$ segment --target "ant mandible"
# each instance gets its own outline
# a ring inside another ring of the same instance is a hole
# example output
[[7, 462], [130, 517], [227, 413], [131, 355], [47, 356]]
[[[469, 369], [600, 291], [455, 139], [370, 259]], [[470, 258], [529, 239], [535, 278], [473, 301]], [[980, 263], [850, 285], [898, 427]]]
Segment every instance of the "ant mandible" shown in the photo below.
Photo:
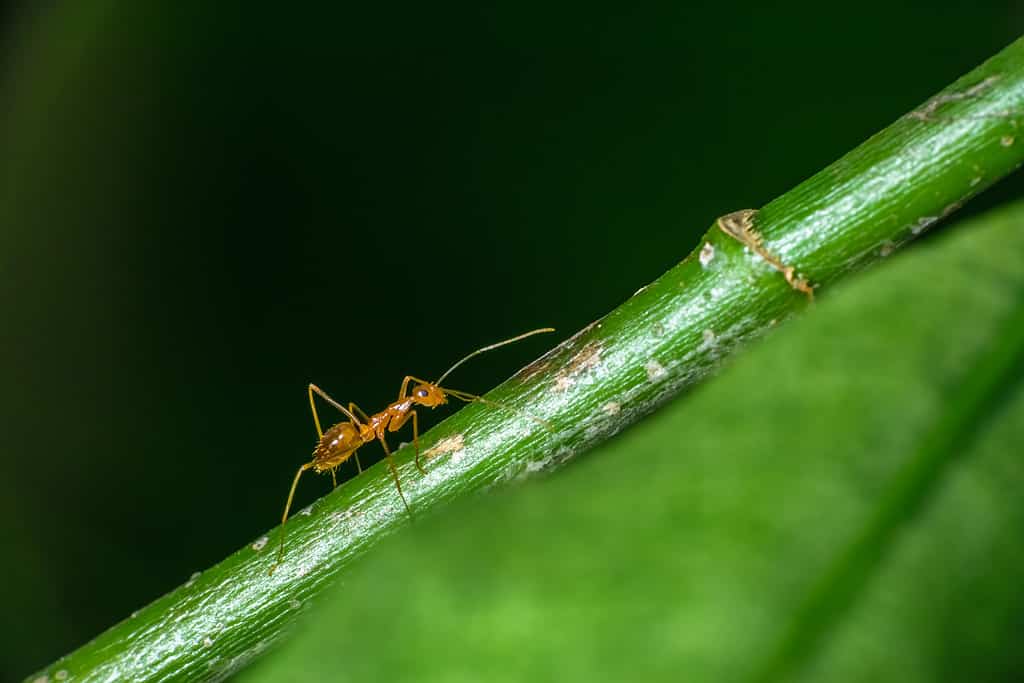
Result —
[[[357, 451], [364, 445], [377, 439], [383, 448], [388, 468], [407, 513], [412, 519], [412, 514], [402, 490], [400, 481], [385, 434], [399, 431], [411, 418], [413, 427], [413, 439], [416, 466], [422, 474], [427, 474], [421, 464], [418, 437], [418, 422], [416, 406], [433, 409], [446, 403], [449, 396], [468, 402], [478, 402], [512, 410], [509, 406], [483, 398], [477, 395], [440, 386], [441, 382], [460, 365], [477, 355], [540, 333], [554, 332], [554, 328], [540, 328], [478, 349], [459, 360], [433, 383], [413, 376], [406, 376], [402, 381], [398, 399], [376, 414], [369, 415], [351, 401], [346, 408], [313, 383], [308, 386], [309, 401], [319, 439], [311, 461], [300, 466], [293, 480], [282, 518], [279, 549], [276, 561], [269, 571], [271, 575], [283, 559], [286, 523], [297, 486], [303, 472], [312, 469], [319, 474], [329, 470], [336, 487], [336, 469], [353, 456], [360, 474], [362, 470]], [[346, 416], [348, 421], [338, 423], [323, 432], [315, 403], [314, 393]], [[409, 383], [414, 383], [410, 392]]]

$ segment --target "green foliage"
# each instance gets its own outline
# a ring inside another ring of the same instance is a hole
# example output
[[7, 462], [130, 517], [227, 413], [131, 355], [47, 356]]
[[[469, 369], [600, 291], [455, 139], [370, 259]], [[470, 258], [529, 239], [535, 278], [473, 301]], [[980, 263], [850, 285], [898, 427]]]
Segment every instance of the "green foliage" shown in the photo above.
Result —
[[680, 680], [985, 680], [1007, 680], [1024, 665], [1016, 642], [1024, 621], [1024, 596], [1017, 587], [1024, 568], [1024, 463], [1019, 459], [1024, 427], [1024, 204], [1016, 204], [959, 229], [952, 238], [924, 247], [825, 295], [816, 309], [741, 357], [717, 380], [680, 399], [572, 467], [539, 483], [453, 506], [382, 546], [329, 595], [282, 650], [243, 678], [251, 682], [291, 680], [298, 671], [310, 680]]

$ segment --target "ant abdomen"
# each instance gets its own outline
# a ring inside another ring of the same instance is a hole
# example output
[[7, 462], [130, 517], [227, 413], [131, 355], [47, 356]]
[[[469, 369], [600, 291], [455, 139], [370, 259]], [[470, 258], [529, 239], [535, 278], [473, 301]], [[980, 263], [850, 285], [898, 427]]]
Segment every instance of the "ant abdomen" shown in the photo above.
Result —
[[342, 422], [333, 426], [326, 431], [314, 450], [313, 455], [314, 470], [321, 471], [336, 467], [349, 458], [364, 442], [357, 426], [350, 422]]

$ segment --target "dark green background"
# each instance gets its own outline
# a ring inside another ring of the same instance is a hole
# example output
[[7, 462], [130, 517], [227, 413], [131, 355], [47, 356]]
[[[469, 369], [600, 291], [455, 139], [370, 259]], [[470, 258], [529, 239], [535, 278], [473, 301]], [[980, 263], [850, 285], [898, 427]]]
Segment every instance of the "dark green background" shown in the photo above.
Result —
[[[45, 3], [49, 8], [9, 13], [3, 38], [0, 138], [0, 431], [4, 567], [0, 637], [3, 675], [13, 680], [74, 647], [275, 524], [295, 467], [307, 457], [315, 439], [304, 392], [307, 381], [374, 411], [392, 399], [404, 373], [434, 375], [473, 347], [534, 327], [553, 324], [562, 338], [607, 311], [684, 256], [717, 214], [763, 204], [807, 177], [1016, 38], [1024, 21], [1024, 8], [1013, 2], [863, 2], [855, 4], [662, 3], [630, 8], [561, 3], [466, 6], [385, 5], [378, 9], [166, 1]], [[554, 341], [531, 340], [461, 368], [450, 384], [471, 391], [486, 390]], [[1022, 193], [1017, 176], [971, 205], [972, 212]], [[310, 478], [299, 491], [299, 505], [328, 490], [329, 481]]]

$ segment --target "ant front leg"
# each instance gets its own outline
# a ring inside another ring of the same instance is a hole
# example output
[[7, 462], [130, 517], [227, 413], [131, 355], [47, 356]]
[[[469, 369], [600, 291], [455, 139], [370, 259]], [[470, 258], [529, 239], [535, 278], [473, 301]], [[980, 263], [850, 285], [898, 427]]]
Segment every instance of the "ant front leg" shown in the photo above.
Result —
[[408, 387], [409, 383], [415, 379], [414, 377], [410, 376], [405, 376], [402, 382], [399, 393], [398, 397], [398, 401], [405, 399], [407, 395]]

